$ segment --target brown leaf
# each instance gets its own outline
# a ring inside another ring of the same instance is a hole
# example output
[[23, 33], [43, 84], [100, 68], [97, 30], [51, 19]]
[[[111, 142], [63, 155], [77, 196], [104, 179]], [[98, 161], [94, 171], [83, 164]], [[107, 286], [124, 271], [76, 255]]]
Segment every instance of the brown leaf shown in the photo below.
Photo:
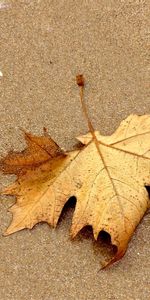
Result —
[[24, 171], [36, 167], [49, 160], [59, 156], [60, 155], [65, 155], [63, 151], [48, 135], [45, 131], [45, 128], [44, 130], [44, 136], [40, 137], [36, 136], [33, 136], [32, 134], [24, 132], [25, 138], [27, 144], [27, 148], [24, 151], [20, 152], [10, 152], [7, 156], [7, 157], [2, 160], [1, 161], [1, 168], [5, 174], [15, 174], [17, 175], [20, 171]]
[[120, 125], [116, 132], [110, 136], [102, 136], [99, 132], [95, 132], [98, 142], [99, 151], [97, 149], [90, 133], [86, 135], [78, 137], [83, 145], [81, 149], [65, 153], [59, 148], [51, 138], [47, 137], [35, 137], [30, 134], [25, 134], [28, 148], [20, 154], [16, 153], [10, 154], [1, 161], [0, 168], [5, 173], [13, 173], [18, 175], [17, 181], [5, 190], [3, 194], [13, 195], [17, 195], [17, 203], [9, 209], [13, 214], [13, 220], [6, 232], [6, 235], [13, 233], [24, 228], [31, 228], [38, 222], [44, 221], [53, 226], [56, 226], [62, 210], [69, 197], [74, 196], [77, 198], [77, 202], [72, 222], [71, 235], [73, 238], [86, 225], [92, 226], [95, 239], [98, 238], [99, 232], [104, 231], [110, 234], [111, 238], [111, 243], [117, 247], [117, 252], [113, 258], [107, 265], [120, 259], [124, 254], [136, 227], [139, 223], [150, 204], [148, 192], [145, 187], [150, 185], [150, 115], [140, 116], [132, 115], [125, 119]]

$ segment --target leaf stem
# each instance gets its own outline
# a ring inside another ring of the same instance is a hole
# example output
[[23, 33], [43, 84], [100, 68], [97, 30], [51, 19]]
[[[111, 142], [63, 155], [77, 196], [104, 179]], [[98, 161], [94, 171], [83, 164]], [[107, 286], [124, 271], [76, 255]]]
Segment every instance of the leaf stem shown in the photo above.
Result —
[[90, 119], [88, 112], [87, 107], [84, 100], [84, 86], [85, 84], [83, 75], [77, 75], [76, 78], [77, 83], [80, 89], [80, 99], [82, 107], [83, 112], [88, 125], [89, 130], [92, 136], [96, 146], [98, 152], [101, 157], [101, 152], [99, 148], [99, 141], [98, 141], [96, 136], [94, 127]]

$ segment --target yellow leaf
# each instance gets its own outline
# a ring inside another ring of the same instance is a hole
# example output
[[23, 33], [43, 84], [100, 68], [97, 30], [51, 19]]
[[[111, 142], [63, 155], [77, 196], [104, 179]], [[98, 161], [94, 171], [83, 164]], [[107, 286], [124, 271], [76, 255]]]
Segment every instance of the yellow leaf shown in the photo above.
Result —
[[53, 226], [56, 226], [60, 215], [63, 208], [68, 199], [72, 196], [76, 196], [77, 202], [72, 222], [71, 235], [73, 238], [85, 225], [92, 225], [95, 240], [102, 230], [110, 234], [112, 244], [116, 246], [117, 250], [115, 255], [107, 265], [120, 259], [124, 254], [136, 227], [139, 223], [150, 204], [149, 196], [145, 186], [150, 186], [150, 115], [141, 116], [131, 115], [122, 122], [116, 132], [110, 136], [103, 136], [97, 131], [94, 133], [98, 141], [98, 150], [93, 139], [91, 133], [78, 137], [83, 145], [82, 148], [66, 153], [64, 153], [48, 135], [43, 137], [37, 137], [25, 133], [28, 148], [21, 153], [11, 153], [0, 162], [0, 168], [5, 173], [13, 173], [18, 176], [17, 181], [2, 193], [10, 195], [16, 195], [17, 199], [16, 204], [12, 206], [10, 210], [13, 214], [13, 220], [6, 232], [6, 235], [13, 233], [24, 228], [31, 228], [37, 223], [43, 221]]

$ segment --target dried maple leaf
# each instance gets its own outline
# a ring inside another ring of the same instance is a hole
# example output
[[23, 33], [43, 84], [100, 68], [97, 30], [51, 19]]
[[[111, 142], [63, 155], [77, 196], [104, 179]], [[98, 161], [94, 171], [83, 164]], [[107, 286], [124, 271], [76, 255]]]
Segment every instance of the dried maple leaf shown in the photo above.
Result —
[[27, 149], [20, 153], [9, 153], [0, 163], [0, 168], [5, 174], [12, 173], [17, 175], [17, 181], [2, 193], [17, 196], [17, 203], [9, 209], [13, 214], [13, 220], [5, 234], [8, 235], [24, 228], [31, 228], [37, 223], [43, 221], [53, 226], [56, 226], [62, 210], [65, 204], [71, 196], [76, 196], [77, 202], [72, 222], [71, 235], [73, 238], [84, 226], [88, 225], [92, 226], [95, 239], [97, 239], [99, 232], [104, 231], [110, 234], [112, 244], [116, 246], [117, 250], [115, 255], [107, 265], [120, 259], [124, 254], [127, 248], [128, 243], [132, 236], [136, 227], [139, 223], [150, 204], [149, 197], [146, 187], [150, 185], [150, 115], [139, 116], [135, 115], [130, 115], [127, 119], [122, 122], [116, 132], [110, 136], [102, 136], [98, 131], [94, 131], [91, 124], [88, 125], [92, 132], [77, 138], [84, 145], [79, 149], [65, 153], [59, 147], [48, 135], [42, 137], [38, 137], [25, 133], [25, 137], [27, 142]]

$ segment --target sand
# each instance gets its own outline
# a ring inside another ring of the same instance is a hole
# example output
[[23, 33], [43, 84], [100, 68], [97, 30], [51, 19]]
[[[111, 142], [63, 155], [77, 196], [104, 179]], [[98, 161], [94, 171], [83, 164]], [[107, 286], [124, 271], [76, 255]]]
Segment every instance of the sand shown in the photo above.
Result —
[[[43, 126], [47, 127], [50, 134], [58, 144], [66, 149], [72, 149], [76, 142], [75, 137], [82, 133], [86, 133], [88, 129], [80, 107], [78, 88], [75, 83], [75, 75], [82, 72], [86, 79], [86, 88], [85, 95], [91, 119], [95, 128], [105, 134], [111, 134], [117, 127], [122, 119], [132, 113], [141, 114], [150, 113], [150, 99], [148, 93], [148, 1], [118, 0], [87, 0], [83, 1], [71, 0], [62, 0], [10, 1], [2, 0], [0, 4], [0, 155], [2, 156], [12, 149], [21, 150], [25, 145], [20, 127], [35, 134], [41, 134]], [[146, 215], [138, 227], [129, 245], [128, 251], [122, 261], [107, 270], [100, 271], [100, 263], [103, 259], [103, 246], [99, 246], [98, 251], [94, 251], [94, 244], [91, 235], [80, 235], [73, 243], [69, 237], [69, 230], [74, 209], [68, 209], [62, 217], [57, 229], [52, 229], [46, 224], [38, 224], [32, 231], [24, 230], [5, 238], [2, 235], [11, 220], [11, 214], [6, 211], [15, 200], [2, 196], [0, 204], [0, 275], [0, 300], [133, 300], [150, 300], [150, 214]], [[5, 177], [1, 175], [1, 188], [14, 180], [14, 176]]]

